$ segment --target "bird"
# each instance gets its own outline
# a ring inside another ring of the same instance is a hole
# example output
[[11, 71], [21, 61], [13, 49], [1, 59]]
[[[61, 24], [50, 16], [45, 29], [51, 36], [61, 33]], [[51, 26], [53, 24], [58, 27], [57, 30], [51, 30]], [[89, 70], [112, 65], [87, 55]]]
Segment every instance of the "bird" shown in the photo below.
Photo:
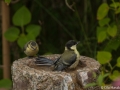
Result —
[[77, 45], [79, 42], [78, 40], [78, 42], [74, 40], [69, 40], [65, 45], [65, 49], [63, 53], [62, 53], [60, 57], [55, 60], [51, 60], [44, 57], [40, 57], [36, 58], [35, 64], [38, 65], [50, 65], [54, 66], [54, 70], [57, 71], [62, 71], [66, 69], [66, 68], [70, 69], [74, 69], [78, 66], [80, 59], [80, 54], [77, 49]]
[[37, 54], [39, 50], [39, 46], [38, 45], [34, 40], [31, 40], [29, 41], [24, 45], [23, 50], [25, 54], [29, 57], [33, 57], [37, 55], [35, 54]]

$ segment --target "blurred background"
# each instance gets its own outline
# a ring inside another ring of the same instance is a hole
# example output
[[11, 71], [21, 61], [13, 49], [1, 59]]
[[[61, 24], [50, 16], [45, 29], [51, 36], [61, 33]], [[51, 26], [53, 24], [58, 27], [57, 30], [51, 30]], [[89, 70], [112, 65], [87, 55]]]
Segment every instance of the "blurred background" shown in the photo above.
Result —
[[[40, 55], [51, 54], [59, 54], [63, 52], [65, 43], [69, 40], [73, 39], [81, 42], [78, 46], [78, 50], [80, 54], [86, 56], [91, 57], [97, 60], [101, 63], [103, 68], [102, 67], [103, 82], [101, 83], [109, 83], [119, 77], [120, 73], [119, 71], [120, 63], [120, 52], [119, 54], [120, 48], [120, 0], [4, 0], [0, 0], [0, 34], [1, 38], [0, 47], [1, 47], [0, 52], [0, 77], [1, 81], [0, 84], [2, 83], [1, 87], [8, 87], [3, 84], [6, 84], [6, 82], [9, 82], [9, 86], [12, 84], [11, 79], [10, 68], [13, 62], [18, 59], [23, 57], [24, 59], [25, 55], [22, 50], [22, 49], [25, 43], [30, 40], [36, 40], [36, 41], [39, 45], [40, 49], [39, 53]], [[104, 75], [107, 73], [108, 79], [107, 77], [107, 82], [104, 82]]]

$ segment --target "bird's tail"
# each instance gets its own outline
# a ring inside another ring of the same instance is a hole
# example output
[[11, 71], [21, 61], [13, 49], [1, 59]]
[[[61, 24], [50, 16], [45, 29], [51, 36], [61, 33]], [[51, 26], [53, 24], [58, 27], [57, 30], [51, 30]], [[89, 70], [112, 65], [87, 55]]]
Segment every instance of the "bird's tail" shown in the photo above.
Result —
[[36, 59], [35, 64], [38, 65], [53, 65], [54, 64], [54, 60], [49, 59], [44, 57], [38, 56]]

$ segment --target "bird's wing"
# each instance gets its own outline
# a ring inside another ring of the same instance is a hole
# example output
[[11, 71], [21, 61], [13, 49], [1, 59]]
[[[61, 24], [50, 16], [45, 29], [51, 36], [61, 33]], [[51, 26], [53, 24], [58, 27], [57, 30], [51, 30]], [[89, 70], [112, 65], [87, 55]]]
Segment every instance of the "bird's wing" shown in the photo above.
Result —
[[55, 61], [54, 59], [54, 65], [58, 62], [61, 57], [62, 56], [58, 57]]
[[64, 64], [69, 66], [75, 62], [77, 57], [77, 56], [74, 52], [70, 51], [72, 52], [66, 52], [68, 51], [64, 52], [60, 59], [62, 60], [59, 60], [63, 62], [61, 63], [65, 63]]
[[61, 71], [73, 64], [76, 60], [77, 56], [74, 52], [69, 52], [65, 51], [61, 56], [62, 57], [58, 58], [54, 64], [55, 66], [54, 70]]
[[54, 70], [57, 71], [61, 71], [68, 67], [69, 66], [62, 64], [64, 63], [58, 63], [60, 64], [56, 64], [54, 67]]
[[53, 65], [54, 63], [54, 61], [50, 59], [43, 57], [37, 57], [35, 63], [37, 65]]

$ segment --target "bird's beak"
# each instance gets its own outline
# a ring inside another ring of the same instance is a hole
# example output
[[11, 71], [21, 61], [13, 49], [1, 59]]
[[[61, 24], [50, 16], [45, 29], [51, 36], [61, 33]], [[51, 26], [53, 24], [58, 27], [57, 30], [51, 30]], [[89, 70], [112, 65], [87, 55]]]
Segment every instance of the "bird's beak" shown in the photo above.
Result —
[[79, 44], [81, 42], [79, 41], [76, 43]]

